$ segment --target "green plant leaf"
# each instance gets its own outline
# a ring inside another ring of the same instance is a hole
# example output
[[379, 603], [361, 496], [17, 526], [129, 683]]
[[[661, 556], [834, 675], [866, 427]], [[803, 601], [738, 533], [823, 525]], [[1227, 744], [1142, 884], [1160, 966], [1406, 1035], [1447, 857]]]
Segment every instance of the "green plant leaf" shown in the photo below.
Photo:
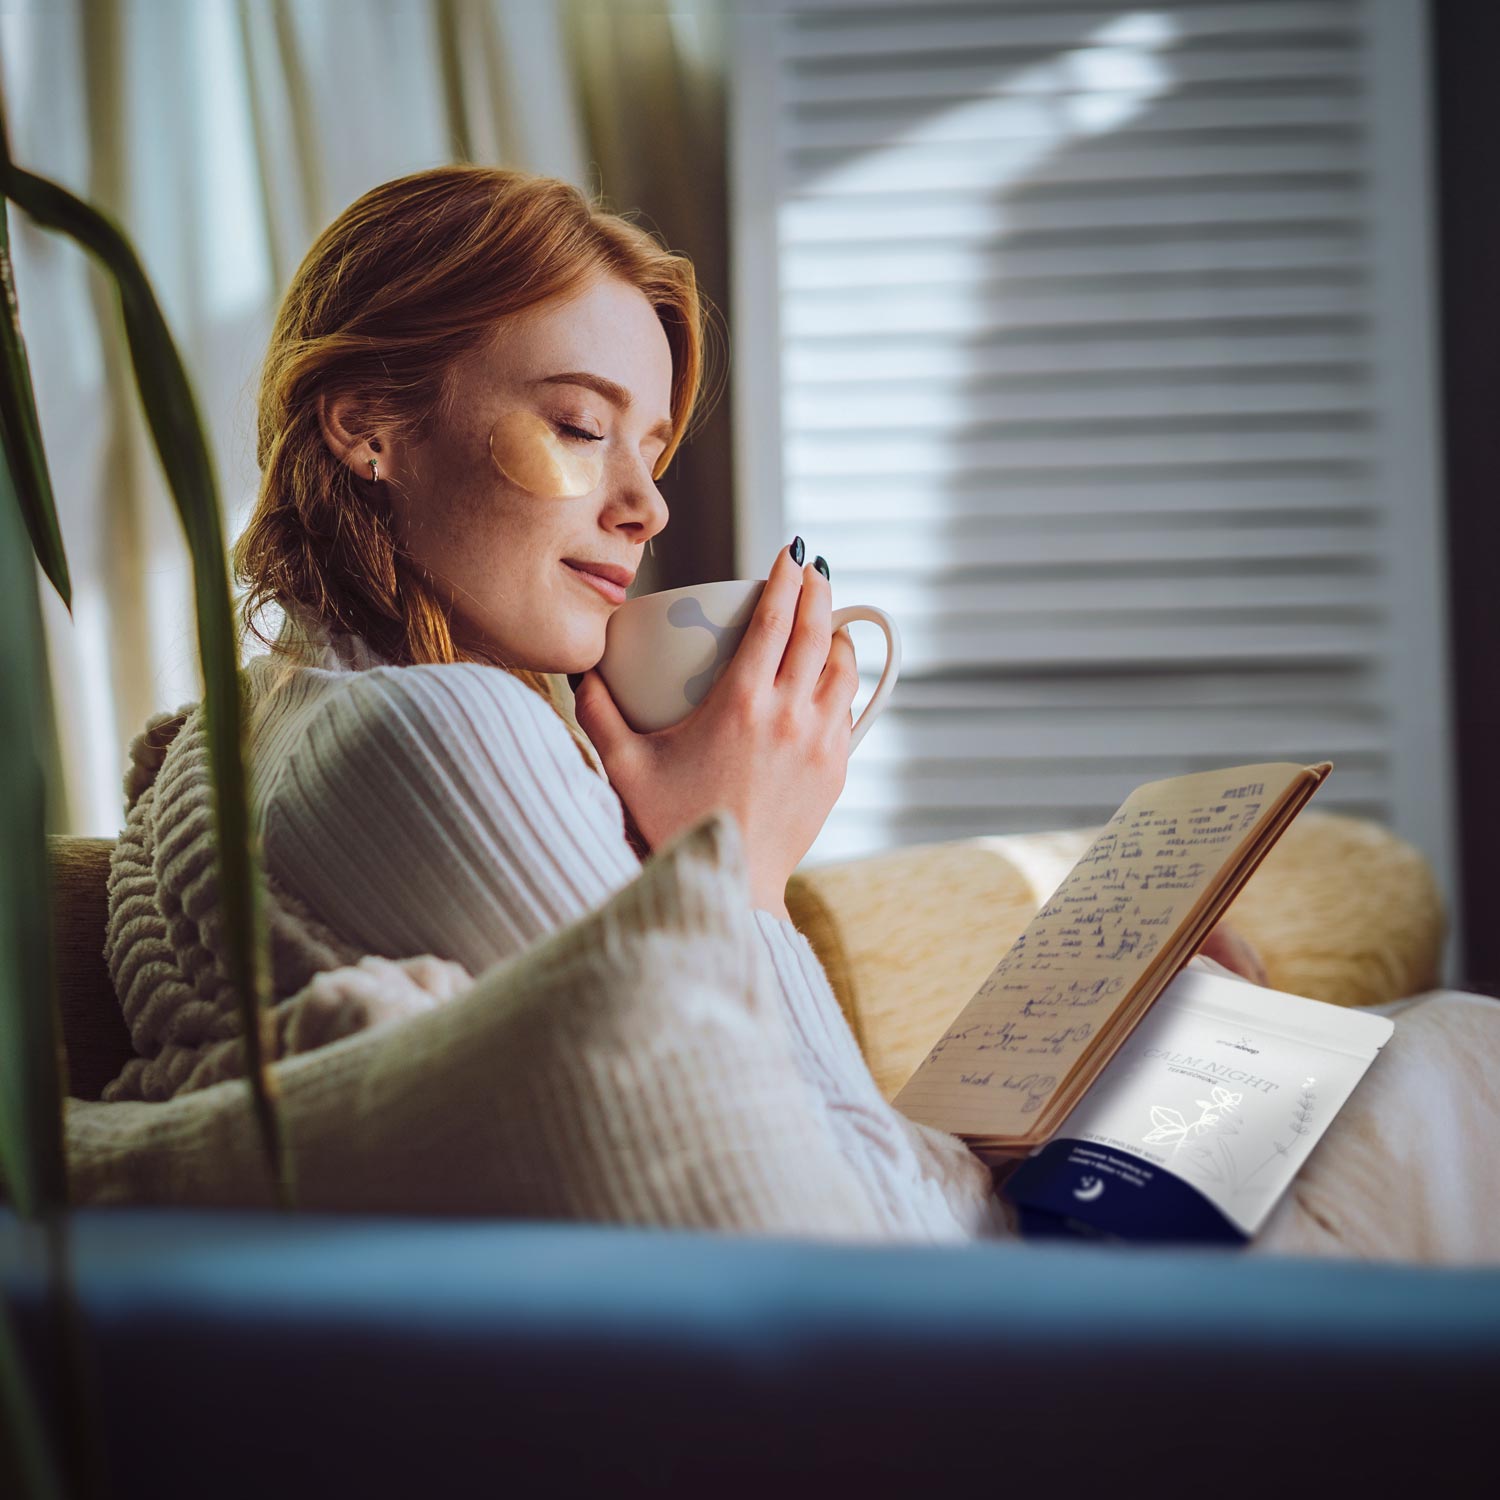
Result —
[[[67, 1165], [64, 1126], [67, 1071], [56, 1005], [51, 861], [46, 829], [55, 751], [35, 556], [70, 609], [70, 585], [42, 443], [8, 253], [8, 221], [0, 198], [0, 277], [8, 304], [0, 323], [0, 726], [0, 1019], [0, 1177], [18, 1218], [39, 1224], [47, 1250], [46, 1311], [62, 1367], [59, 1447], [53, 1452], [6, 1311], [0, 1302], [0, 1491], [47, 1500], [65, 1494], [106, 1494], [105, 1465], [84, 1323], [70, 1269]], [[215, 638], [218, 696], [231, 704], [230, 741], [241, 790], [245, 773], [239, 747], [239, 684], [222, 548], [216, 554], [223, 609]], [[265, 971], [255, 944], [256, 882], [241, 878], [253, 904], [240, 969], [250, 975], [239, 991], [251, 1017], [246, 1049], [260, 1056], [256, 975]], [[0, 189], [15, 179], [0, 109]], [[243, 835], [228, 860], [254, 875], [254, 852]], [[210, 476], [210, 486], [192, 502], [212, 509], [214, 529], [198, 535], [217, 537], [218, 508]], [[279, 1194], [286, 1202], [287, 1187], [277, 1171], [279, 1140], [273, 1130], [266, 1137]], [[270, 1106], [263, 1065], [250, 1075], [257, 1102]], [[163, 323], [160, 330], [183, 386], [187, 385]], [[249, 823], [242, 790], [238, 812], [242, 836]], [[146, 287], [149, 312], [161, 317]], [[66, 1460], [66, 1483], [55, 1459]], [[204, 647], [200, 590], [200, 652]]]
[[[0, 320], [0, 435], [12, 466], [12, 481], [35, 555], [71, 613], [71, 583], [35, 404], [34, 391], [21, 328], [10, 250], [8, 217], [0, 204], [0, 285], [6, 301], [5, 314]], [[5, 150], [0, 130], [0, 153]]]
[[15, 166], [6, 151], [0, 161], [0, 189], [38, 223], [69, 236], [98, 258], [115, 279], [134, 369], [146, 416], [186, 538], [192, 562], [208, 748], [216, 795], [216, 839], [229, 974], [237, 993], [244, 1029], [247, 1074], [255, 1113], [279, 1203], [291, 1206], [291, 1160], [283, 1148], [281, 1127], [275, 1104], [275, 1080], [267, 1064], [271, 1031], [268, 1001], [268, 936], [261, 894], [259, 849], [253, 838], [245, 760], [243, 701], [219, 500], [211, 460], [186, 372], [140, 262], [127, 239], [110, 219], [58, 185]]
[[[54, 993], [49, 854], [45, 831], [46, 779], [42, 750], [43, 718], [41, 624], [35, 565], [17, 501], [7, 433], [0, 432], [0, 722], [8, 727], [0, 742], [0, 1170], [11, 1206], [20, 1219], [42, 1222], [53, 1233], [68, 1199], [62, 1117], [65, 1072]], [[4, 1309], [0, 1306], [0, 1405], [11, 1463], [27, 1487], [14, 1492], [53, 1496], [61, 1493], [42, 1422]], [[67, 1296], [65, 1287], [48, 1286], [49, 1297]]]
[[45, 829], [46, 777], [44, 768], [41, 622], [35, 564], [20, 520], [8, 447], [0, 464], [0, 722], [6, 725], [0, 786], [0, 1164], [12, 1203], [24, 1217], [35, 1218], [67, 1202], [61, 1111], [65, 1074], [54, 993], [49, 858]]

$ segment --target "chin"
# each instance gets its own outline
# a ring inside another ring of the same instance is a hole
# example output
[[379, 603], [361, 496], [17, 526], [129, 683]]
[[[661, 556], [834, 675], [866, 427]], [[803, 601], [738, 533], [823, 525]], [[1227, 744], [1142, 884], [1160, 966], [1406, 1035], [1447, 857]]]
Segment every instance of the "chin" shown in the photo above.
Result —
[[599, 620], [587, 626], [581, 625], [568, 633], [567, 645], [547, 654], [555, 660], [567, 664], [543, 669], [566, 674], [581, 673], [596, 665], [604, 655], [605, 641], [604, 620]]

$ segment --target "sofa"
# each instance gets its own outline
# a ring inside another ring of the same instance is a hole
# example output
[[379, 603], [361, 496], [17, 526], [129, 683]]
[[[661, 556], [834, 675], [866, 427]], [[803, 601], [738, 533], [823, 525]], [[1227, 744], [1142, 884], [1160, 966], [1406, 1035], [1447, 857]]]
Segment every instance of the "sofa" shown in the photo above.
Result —
[[[1433, 1484], [1488, 1467], [1482, 1402], [1500, 1388], [1500, 1269], [1293, 1258], [1258, 1260], [1220, 1249], [1058, 1242], [901, 1247], [557, 1222], [120, 1205], [71, 1212], [71, 1250], [112, 1493], [126, 1495], [445, 1494], [492, 1486], [519, 1494], [752, 1494], [797, 1480], [861, 1496], [965, 1483], [1046, 1485], [1063, 1495], [1134, 1480], [1242, 1492], [1272, 1483]], [[800, 869], [787, 887], [787, 908], [818, 954], [880, 1088], [889, 1099], [1099, 830], [959, 839]], [[1378, 1003], [1437, 986], [1446, 914], [1433, 874], [1419, 851], [1370, 820], [1306, 810], [1267, 856], [1226, 915], [1263, 953], [1272, 986], [1346, 1006]], [[53, 838], [54, 925], [69, 1094], [94, 1100], [130, 1051], [101, 953], [110, 840]], [[58, 1361], [35, 1232], [0, 1205], [0, 1283], [51, 1418]]]

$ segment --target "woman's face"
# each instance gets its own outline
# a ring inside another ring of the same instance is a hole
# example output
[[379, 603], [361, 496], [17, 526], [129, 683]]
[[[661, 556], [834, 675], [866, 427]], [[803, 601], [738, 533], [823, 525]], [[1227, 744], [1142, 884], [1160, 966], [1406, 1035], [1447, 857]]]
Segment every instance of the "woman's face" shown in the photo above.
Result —
[[619, 567], [633, 580], [646, 541], [665, 526], [669, 511], [651, 476], [670, 439], [671, 351], [663, 329], [646, 296], [624, 281], [605, 277], [571, 300], [544, 305], [502, 320], [492, 341], [458, 371], [452, 407], [418, 444], [376, 455], [383, 472], [391, 464], [391, 507], [399, 537], [450, 609], [458, 643], [482, 646], [512, 666], [555, 673], [584, 671], [602, 657], [608, 618], [619, 604], [565, 561]]

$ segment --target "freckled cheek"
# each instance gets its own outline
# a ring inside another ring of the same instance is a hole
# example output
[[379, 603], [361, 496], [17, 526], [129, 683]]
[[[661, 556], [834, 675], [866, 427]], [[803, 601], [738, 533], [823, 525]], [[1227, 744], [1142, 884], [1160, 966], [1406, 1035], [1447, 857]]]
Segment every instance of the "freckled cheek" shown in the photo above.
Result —
[[589, 523], [574, 514], [578, 502], [542, 505], [528, 495], [490, 493], [473, 496], [442, 543], [450, 574], [478, 597], [516, 601], [556, 586], [551, 576], [560, 559], [576, 549], [577, 538]]
[[603, 474], [603, 443], [567, 443], [546, 420], [528, 411], [514, 411], [499, 418], [489, 436], [489, 452], [496, 467], [505, 478], [537, 499], [578, 498], [599, 487]]

